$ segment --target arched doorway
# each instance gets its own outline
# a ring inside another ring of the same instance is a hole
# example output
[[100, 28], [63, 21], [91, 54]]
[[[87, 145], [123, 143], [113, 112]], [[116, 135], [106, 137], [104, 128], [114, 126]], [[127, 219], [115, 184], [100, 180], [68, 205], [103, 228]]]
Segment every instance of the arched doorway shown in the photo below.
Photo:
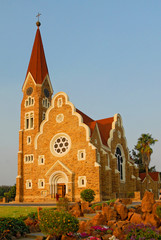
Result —
[[60, 198], [61, 197], [65, 197], [66, 193], [68, 193], [68, 178], [66, 174], [64, 172], [60, 171], [57, 171], [55, 172], [51, 175], [49, 180], [50, 188], [50, 192], [53, 197], [56, 198], [56, 194], [58, 194]]

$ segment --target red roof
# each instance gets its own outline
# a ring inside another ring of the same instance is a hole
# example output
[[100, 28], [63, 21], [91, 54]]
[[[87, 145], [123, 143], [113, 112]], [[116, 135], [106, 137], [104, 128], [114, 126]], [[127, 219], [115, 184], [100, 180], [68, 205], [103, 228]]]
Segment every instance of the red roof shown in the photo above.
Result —
[[91, 135], [92, 135], [96, 125], [97, 123], [98, 127], [101, 137], [102, 143], [105, 145], [107, 145], [107, 141], [109, 137], [110, 131], [112, 128], [112, 123], [114, 120], [114, 118], [113, 117], [104, 119], [96, 120], [96, 121], [92, 119], [82, 112], [80, 110], [76, 109], [77, 112], [82, 116], [83, 120], [84, 123], [89, 126], [89, 127], [91, 131]]
[[[148, 173], [151, 178], [155, 181], [159, 181], [159, 172], [150, 172]], [[142, 182], [145, 178], [146, 176], [146, 173], [139, 173], [139, 176], [141, 179]]]
[[44, 50], [43, 45], [39, 28], [37, 28], [36, 34], [32, 51], [28, 68], [27, 73], [28, 75], [29, 71], [32, 75], [37, 85], [38, 84], [42, 84], [45, 78], [48, 73], [47, 63], [46, 62]]

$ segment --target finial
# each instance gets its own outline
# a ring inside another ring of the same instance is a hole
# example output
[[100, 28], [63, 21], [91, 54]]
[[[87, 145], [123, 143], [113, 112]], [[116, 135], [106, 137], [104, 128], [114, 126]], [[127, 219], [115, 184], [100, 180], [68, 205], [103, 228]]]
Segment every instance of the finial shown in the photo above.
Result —
[[39, 18], [41, 14], [39, 12], [37, 16], [36, 16], [38, 19], [38, 21], [36, 23], [37, 27], [39, 28], [41, 24], [40, 21], [39, 23]]

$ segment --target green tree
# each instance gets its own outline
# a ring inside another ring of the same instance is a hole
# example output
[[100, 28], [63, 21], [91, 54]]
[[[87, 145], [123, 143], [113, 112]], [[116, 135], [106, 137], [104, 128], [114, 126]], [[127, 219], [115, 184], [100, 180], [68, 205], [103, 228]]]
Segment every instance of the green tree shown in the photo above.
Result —
[[55, 211], [51, 209], [45, 209], [41, 211], [40, 212], [40, 228], [42, 232], [48, 235], [47, 239], [51, 239], [49, 238], [54, 236], [55, 240], [61, 239], [61, 236], [71, 232], [73, 233], [78, 231], [79, 227], [79, 220], [75, 217], [70, 214], [70, 213], [62, 211]]
[[7, 197], [8, 201], [11, 201], [15, 199], [16, 193], [16, 185], [15, 185], [11, 187], [10, 191], [4, 193], [4, 196]]
[[81, 198], [85, 201], [89, 202], [89, 203], [93, 201], [94, 199], [96, 194], [95, 194], [94, 190], [90, 189], [86, 189], [82, 191], [80, 195], [81, 195]]
[[[159, 140], [152, 138], [152, 135], [148, 133], [149, 134], [142, 134], [140, 138], [138, 139], [137, 144], [135, 147], [135, 148], [138, 152], [138, 155], [141, 155], [142, 163], [145, 168], [146, 176], [148, 179], [148, 170], [151, 158], [151, 155], [153, 151], [151, 147], [151, 146], [155, 144], [156, 140], [157, 141]], [[148, 181], [147, 182], [148, 184]]]

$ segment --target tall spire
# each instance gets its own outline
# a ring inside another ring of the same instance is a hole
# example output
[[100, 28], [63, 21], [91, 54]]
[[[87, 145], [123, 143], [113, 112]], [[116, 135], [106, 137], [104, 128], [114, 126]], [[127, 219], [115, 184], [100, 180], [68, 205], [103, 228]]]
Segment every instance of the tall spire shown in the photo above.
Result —
[[47, 74], [49, 75], [46, 61], [45, 56], [43, 45], [39, 28], [41, 24], [40, 24], [39, 20], [36, 24], [37, 25], [37, 29], [36, 34], [32, 51], [28, 68], [26, 77], [27, 76], [29, 72], [30, 72], [34, 79], [37, 85], [38, 84], [42, 84]]

